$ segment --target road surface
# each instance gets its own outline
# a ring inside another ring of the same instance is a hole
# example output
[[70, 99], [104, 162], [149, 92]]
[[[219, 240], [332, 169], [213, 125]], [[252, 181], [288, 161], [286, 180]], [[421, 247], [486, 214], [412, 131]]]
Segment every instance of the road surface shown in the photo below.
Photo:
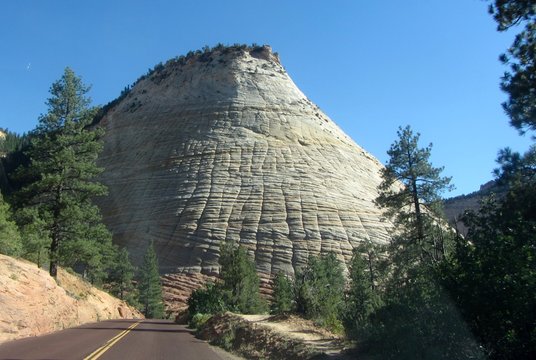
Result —
[[22, 339], [0, 344], [0, 359], [15, 359], [26, 360], [49, 359], [82, 359], [86, 360], [139, 359], [182, 359], [219, 360], [226, 359], [215, 352], [206, 342], [196, 339], [186, 327], [166, 320], [110, 320], [85, 325], [38, 337]]

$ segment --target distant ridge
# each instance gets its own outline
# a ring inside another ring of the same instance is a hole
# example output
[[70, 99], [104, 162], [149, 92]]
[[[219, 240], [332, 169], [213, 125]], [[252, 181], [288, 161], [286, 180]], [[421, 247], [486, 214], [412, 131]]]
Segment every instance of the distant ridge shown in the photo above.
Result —
[[467, 228], [461, 220], [461, 218], [466, 211], [475, 211], [479, 210], [481, 206], [481, 202], [491, 195], [494, 194], [500, 197], [504, 195], [507, 190], [506, 187], [500, 185], [494, 180], [492, 180], [482, 185], [481, 185], [479, 190], [466, 195], [461, 195], [444, 200], [444, 208], [445, 214], [450, 223], [454, 224], [461, 233], [465, 235], [467, 231]]

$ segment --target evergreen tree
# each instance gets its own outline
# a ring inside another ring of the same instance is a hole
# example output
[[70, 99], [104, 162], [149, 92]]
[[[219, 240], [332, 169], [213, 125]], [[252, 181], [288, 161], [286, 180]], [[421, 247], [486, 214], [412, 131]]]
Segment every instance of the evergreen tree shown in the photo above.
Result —
[[260, 280], [256, 271], [255, 264], [250, 260], [244, 247], [240, 246], [236, 247], [231, 243], [226, 243], [222, 245], [219, 262], [221, 266], [220, 275], [222, 282], [222, 288], [225, 293], [225, 300], [230, 310], [246, 314], [252, 314], [264, 312], [266, 309], [266, 304], [260, 297]]
[[223, 312], [229, 309], [225, 301], [223, 294], [223, 290], [220, 284], [208, 283], [205, 288], [200, 288], [193, 291], [188, 299], [188, 311], [191, 318], [196, 314], [214, 314]]
[[10, 130], [0, 128], [0, 155], [5, 155], [12, 152], [19, 150], [25, 145], [27, 144], [27, 138], [26, 134], [20, 135], [16, 133], [9, 131]]
[[379, 359], [416, 360], [485, 359], [484, 355], [479, 346], [465, 324], [459, 312], [437, 280], [434, 269], [427, 265], [420, 264], [412, 268], [409, 280], [405, 286], [385, 293], [383, 297], [384, 304], [374, 311], [369, 318], [370, 324], [363, 340], [363, 347]]
[[256, 272], [255, 264], [250, 260], [244, 247], [240, 246], [236, 246], [230, 242], [222, 243], [219, 262], [220, 266], [220, 281], [213, 284], [207, 284], [206, 288], [196, 289], [188, 299], [189, 311], [190, 317], [198, 313], [205, 314], [212, 314], [228, 310], [241, 313], [250, 314], [263, 313], [266, 309], [266, 303], [260, 298], [260, 280]]
[[153, 243], [152, 240], [144, 256], [143, 263], [139, 272], [139, 281], [138, 285], [139, 293], [139, 298], [142, 308], [142, 310], [146, 318], [162, 318], [164, 315], [164, 306], [162, 296], [162, 289], [158, 267], [158, 262]]
[[93, 180], [102, 170], [96, 166], [96, 160], [102, 146], [99, 140], [103, 130], [88, 128], [96, 111], [89, 107], [90, 100], [86, 95], [89, 90], [70, 68], [66, 68], [62, 78], [51, 85], [51, 96], [46, 103], [48, 107], [48, 113], [40, 117], [39, 124], [31, 135], [31, 143], [27, 154], [30, 160], [29, 166], [21, 172], [26, 173], [25, 177], [35, 179], [32, 183], [24, 187], [19, 194], [19, 208], [34, 208], [38, 217], [45, 225], [44, 231], [49, 237], [49, 259], [51, 276], [56, 277], [58, 265], [76, 267], [82, 270], [93, 279], [102, 277], [103, 271], [103, 263], [110, 253], [111, 247], [111, 236], [102, 223], [98, 208], [92, 204], [92, 198], [106, 194], [106, 188]]
[[135, 271], [134, 267], [130, 261], [128, 252], [126, 248], [121, 248], [120, 250], [116, 250], [113, 263], [108, 280], [111, 286], [111, 293], [120, 299], [126, 301], [132, 305], [137, 305], [137, 295], [133, 284], [134, 272]]
[[278, 272], [275, 277], [273, 283], [273, 300], [271, 308], [271, 312], [274, 314], [281, 314], [293, 312], [295, 308], [294, 295], [294, 283], [288, 276], [281, 272]]
[[0, 193], [0, 253], [11, 256], [16, 256], [20, 255], [22, 246], [21, 242], [21, 238], [17, 226], [11, 219], [11, 212], [9, 206], [3, 199], [2, 195]]
[[337, 331], [343, 330], [341, 321], [344, 302], [345, 281], [341, 264], [333, 252], [317, 257], [314, 256], [310, 258], [307, 265], [304, 270], [298, 273], [296, 281], [296, 295], [297, 311], [303, 314], [308, 318], [316, 321], [322, 325]]
[[536, 6], [532, 0], [492, 0], [489, 10], [498, 24], [498, 31], [506, 31], [511, 28], [519, 28], [524, 25], [523, 30], [517, 34], [513, 43], [507, 51], [500, 58], [503, 63], [510, 66], [510, 70], [505, 73], [502, 79], [501, 87], [509, 96], [509, 100], [502, 105], [510, 118], [511, 124], [522, 133], [528, 130], [536, 131]]
[[456, 250], [451, 259], [443, 265], [442, 278], [443, 283], [462, 312], [467, 323], [485, 349], [491, 359], [536, 359], [536, 310], [534, 298], [536, 291], [536, 161], [535, 150], [531, 149], [524, 155], [503, 151], [498, 158], [502, 168], [496, 172], [500, 176], [499, 181], [508, 185], [508, 191], [505, 196], [499, 199], [492, 196], [483, 203], [480, 211], [467, 213], [463, 219], [469, 230], [466, 238], [458, 238]]
[[346, 306], [344, 316], [344, 323], [347, 334], [351, 337], [357, 338], [365, 332], [370, 325], [369, 317], [373, 314], [375, 310], [379, 309], [382, 303], [381, 297], [381, 293], [379, 289], [380, 275], [381, 271], [378, 257], [375, 247], [371, 244], [367, 243], [360, 246], [354, 250], [352, 259], [350, 263], [350, 271], [349, 275], [350, 281], [349, 288], [346, 298]]
[[48, 234], [46, 221], [40, 218], [38, 211], [35, 207], [20, 209], [15, 214], [18, 223], [23, 225], [20, 227], [22, 239], [22, 256], [27, 259], [37, 264], [38, 268], [49, 264], [49, 251], [50, 239]]
[[369, 290], [376, 282], [364, 278], [366, 262], [356, 261], [356, 282], [362, 283], [351, 287], [356, 291], [354, 309], [358, 316], [364, 316], [368, 323], [365, 344], [372, 353], [386, 359], [473, 359], [483, 357], [478, 347], [471, 337], [457, 311], [443, 291], [436, 276], [438, 267], [447, 257], [446, 245], [453, 235], [443, 230], [437, 207], [440, 193], [449, 188], [450, 178], [440, 177], [442, 168], [434, 168], [429, 161], [431, 145], [423, 149], [418, 147], [419, 134], [414, 135], [409, 126], [398, 131], [398, 138], [388, 152], [390, 159], [382, 173], [383, 181], [379, 188], [378, 204], [386, 209], [386, 214], [395, 218], [396, 232], [388, 248], [388, 259], [385, 278], [381, 295], [382, 303], [378, 308], [370, 307], [372, 297]]
[[429, 160], [431, 152], [432, 144], [425, 148], [419, 148], [418, 143], [420, 134], [414, 134], [411, 128], [407, 126], [403, 130], [401, 126], [397, 132], [398, 140], [393, 143], [388, 151], [389, 160], [382, 172], [382, 182], [379, 187], [380, 194], [376, 200], [379, 205], [386, 209], [386, 215], [394, 217], [397, 228], [403, 232], [399, 238], [398, 250], [410, 250], [414, 252], [406, 256], [417, 256], [415, 260], [435, 262], [439, 261], [445, 254], [445, 245], [441, 236], [435, 236], [438, 229], [436, 221], [439, 215], [440, 193], [453, 187], [449, 185], [451, 179], [447, 177], [440, 177], [443, 168], [434, 168]]

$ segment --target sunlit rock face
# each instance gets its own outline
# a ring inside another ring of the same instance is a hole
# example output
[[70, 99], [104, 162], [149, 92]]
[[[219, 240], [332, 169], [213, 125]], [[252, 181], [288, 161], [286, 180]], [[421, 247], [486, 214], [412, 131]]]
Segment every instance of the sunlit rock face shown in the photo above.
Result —
[[136, 83], [129, 94], [108, 111], [100, 123], [106, 131], [100, 163], [105, 169], [101, 179], [109, 189], [109, 196], [100, 203], [105, 221], [114, 234], [115, 243], [127, 247], [138, 264], [150, 241], [154, 241], [162, 273], [196, 273], [213, 274], [217, 272], [220, 244], [225, 241], [233, 241], [247, 247], [264, 279], [281, 270], [291, 274], [306, 262], [309, 256], [334, 251], [340, 259], [348, 262], [355, 247], [365, 240], [381, 243], [388, 241], [392, 224], [384, 220], [375, 203], [382, 165], [348, 136], [298, 89], [269, 47], [253, 48], [223, 48], [171, 61]]

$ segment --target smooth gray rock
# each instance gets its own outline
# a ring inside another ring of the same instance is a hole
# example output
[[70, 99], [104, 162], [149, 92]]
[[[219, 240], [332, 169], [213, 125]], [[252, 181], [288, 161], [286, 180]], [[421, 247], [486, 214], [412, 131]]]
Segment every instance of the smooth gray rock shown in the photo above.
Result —
[[199, 272], [213, 274], [218, 271], [219, 246], [224, 240], [232, 240], [247, 247], [255, 259], [258, 270], [264, 278], [281, 270], [291, 274], [312, 255], [333, 251], [346, 263], [350, 260], [353, 248], [366, 239], [380, 244], [389, 241], [392, 224], [382, 219], [381, 212], [374, 203], [380, 178], [381, 163], [352, 140], [296, 87], [269, 47], [258, 49], [226, 49], [190, 57], [185, 63], [170, 61], [159, 71], [138, 82], [127, 96], [108, 112], [100, 122], [105, 129], [104, 150], [99, 161], [105, 169], [101, 179], [109, 188], [109, 196], [100, 203], [105, 221], [114, 234], [115, 243], [126, 246], [138, 264], [150, 240], [154, 240], [162, 273]]

